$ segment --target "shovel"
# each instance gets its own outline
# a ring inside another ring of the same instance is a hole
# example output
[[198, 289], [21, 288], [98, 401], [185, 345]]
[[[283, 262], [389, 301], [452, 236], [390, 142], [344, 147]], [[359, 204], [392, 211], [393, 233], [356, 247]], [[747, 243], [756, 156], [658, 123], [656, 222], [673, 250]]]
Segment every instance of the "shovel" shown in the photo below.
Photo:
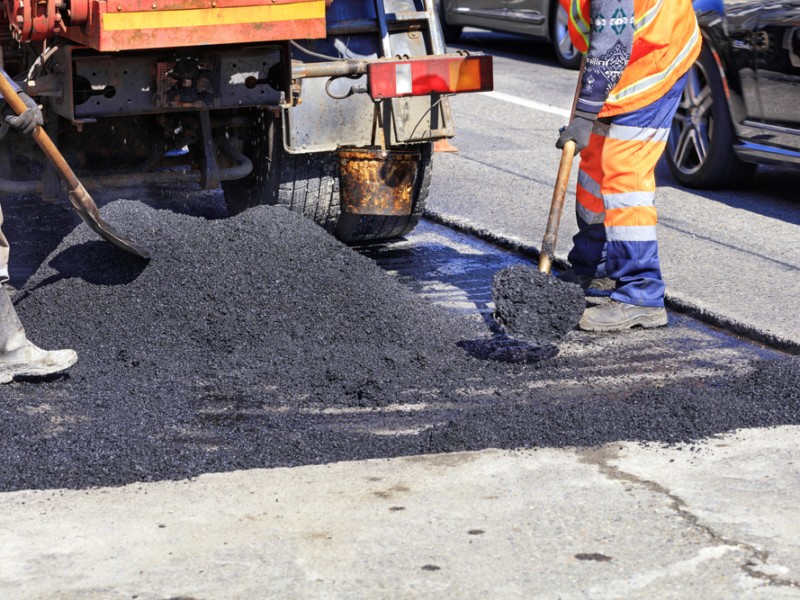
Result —
[[[551, 277], [552, 264], [576, 145], [571, 139], [564, 144], [553, 192], [548, 220], [538, 261], [538, 271], [526, 266], [513, 266], [500, 270], [494, 277], [492, 292], [495, 305], [494, 319], [510, 337], [533, 343], [551, 342], [561, 338], [578, 324], [585, 308], [584, 292], [580, 286]], [[573, 116], [578, 99], [585, 63], [585, 58], [580, 70], [571, 112]]]
[[[122, 250], [144, 259], [150, 259], [149, 251], [122, 235], [109, 224], [103, 220], [95, 203], [89, 194], [65, 160], [42, 126], [37, 125], [31, 135], [63, 179], [67, 186], [70, 200], [73, 207], [87, 225], [103, 238]], [[27, 106], [4, 76], [0, 75], [0, 93], [8, 104], [18, 116], [27, 110]]]

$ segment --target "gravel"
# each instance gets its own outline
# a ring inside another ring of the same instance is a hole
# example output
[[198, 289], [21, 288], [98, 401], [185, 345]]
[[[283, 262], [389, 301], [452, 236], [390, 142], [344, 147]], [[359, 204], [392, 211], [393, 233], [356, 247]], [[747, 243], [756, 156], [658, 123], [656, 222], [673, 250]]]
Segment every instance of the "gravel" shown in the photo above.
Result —
[[[64, 487], [74, 488], [189, 477], [208, 472], [488, 448], [591, 446], [624, 439], [680, 444], [738, 428], [800, 423], [800, 370], [797, 358], [756, 362], [740, 372], [671, 384], [645, 378], [613, 382], [619, 368], [613, 357], [562, 356], [552, 344], [525, 345], [494, 334], [478, 322], [440, 309], [419, 298], [367, 259], [301, 217], [280, 208], [262, 206], [230, 219], [213, 220], [151, 208], [138, 202], [120, 201], [104, 207], [104, 218], [153, 251], [152, 261], [142, 262], [101, 241], [83, 224], [68, 234], [16, 296], [17, 308], [32, 340], [43, 347], [74, 347], [80, 360], [67, 374], [42, 381], [21, 380], [0, 388], [0, 490]], [[646, 351], [659, 333], [630, 337]], [[591, 345], [589, 337], [571, 343]]]
[[575, 284], [563, 281], [526, 265], [516, 265], [499, 270], [495, 275], [492, 288], [492, 294], [495, 305], [494, 319], [512, 337], [539, 345], [561, 339], [570, 331], [574, 330], [582, 315], [586, 305], [584, 292], [581, 287]]

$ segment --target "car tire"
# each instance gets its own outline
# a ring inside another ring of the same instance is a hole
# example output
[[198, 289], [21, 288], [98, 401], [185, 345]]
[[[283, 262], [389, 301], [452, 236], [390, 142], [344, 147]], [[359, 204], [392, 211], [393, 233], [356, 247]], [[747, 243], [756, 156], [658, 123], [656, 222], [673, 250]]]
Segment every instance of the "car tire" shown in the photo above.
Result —
[[437, 15], [438, 16], [445, 43], [454, 43], [458, 41], [464, 28], [460, 26], [449, 25], [447, 22], [443, 0], [438, 0], [435, 2]]
[[698, 189], [731, 188], [739, 187], [749, 179], [756, 169], [756, 165], [742, 161], [734, 152], [736, 134], [718, 66], [708, 46], [704, 44], [699, 58], [689, 71], [686, 87], [671, 126], [666, 152], [669, 167], [675, 179], [685, 186]]
[[580, 67], [581, 59], [581, 53], [573, 44], [570, 37], [568, 27], [568, 16], [565, 10], [557, 0], [552, 5], [550, 13], [550, 37], [558, 62], [563, 66], [570, 69], [576, 70]]

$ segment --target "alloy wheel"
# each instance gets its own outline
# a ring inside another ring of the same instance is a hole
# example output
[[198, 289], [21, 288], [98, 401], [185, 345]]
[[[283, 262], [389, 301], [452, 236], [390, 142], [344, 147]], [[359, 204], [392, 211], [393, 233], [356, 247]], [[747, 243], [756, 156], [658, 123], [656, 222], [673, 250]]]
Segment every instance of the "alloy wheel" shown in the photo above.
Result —
[[562, 65], [569, 66], [577, 65], [580, 59], [579, 52], [572, 43], [569, 33], [569, 18], [565, 9], [560, 4], [556, 7], [555, 22], [553, 25], [553, 43], [555, 50]]
[[705, 68], [699, 61], [690, 69], [682, 98], [672, 123], [668, 146], [668, 151], [673, 165], [682, 173], [689, 175], [697, 173], [703, 166], [707, 160], [713, 134], [713, 94]]

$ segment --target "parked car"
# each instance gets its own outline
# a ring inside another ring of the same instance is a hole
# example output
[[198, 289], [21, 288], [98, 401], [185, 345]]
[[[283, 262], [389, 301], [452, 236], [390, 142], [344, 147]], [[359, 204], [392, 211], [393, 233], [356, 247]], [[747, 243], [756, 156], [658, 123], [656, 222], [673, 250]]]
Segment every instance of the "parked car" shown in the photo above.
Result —
[[458, 40], [465, 26], [526, 35], [551, 42], [554, 48], [558, 60], [563, 66], [574, 69], [579, 68], [581, 56], [572, 43], [567, 30], [568, 16], [557, 0], [435, 0], [446, 43], [452, 43]]
[[673, 176], [684, 185], [695, 188], [735, 187], [745, 182], [754, 172], [758, 164], [777, 164], [800, 168], [800, 0], [779, 1], [759, 0], [699, 0], [694, 4], [704, 37], [702, 53], [691, 70], [682, 101], [671, 128], [666, 155]]

